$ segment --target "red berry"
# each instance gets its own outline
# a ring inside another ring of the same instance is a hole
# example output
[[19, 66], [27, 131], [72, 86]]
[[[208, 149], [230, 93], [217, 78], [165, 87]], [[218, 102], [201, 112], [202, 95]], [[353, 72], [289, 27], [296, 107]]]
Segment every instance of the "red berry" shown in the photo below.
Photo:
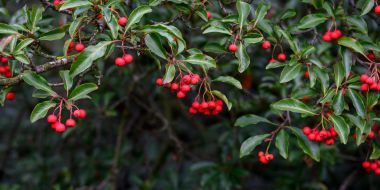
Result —
[[365, 83], [368, 78], [369, 78], [367, 74], [362, 74], [360, 77], [360, 81], [364, 83]]
[[238, 48], [236, 44], [230, 44], [228, 49], [229, 49], [230, 52], [235, 52], [239, 49]]
[[188, 113], [195, 114], [197, 113], [197, 110], [192, 107], [190, 107], [188, 111], [190, 112]]
[[54, 128], [56, 132], [60, 133], [64, 132], [66, 128], [65, 125], [59, 122], [56, 122], [54, 125], [56, 126]]
[[8, 58], [6, 57], [1, 57], [0, 62], [4, 64], [8, 63]]
[[73, 114], [74, 114], [74, 116], [80, 119], [84, 119], [86, 116], [86, 111], [82, 109], [77, 109], [79, 110], [75, 110]]
[[366, 83], [370, 84], [374, 83], [374, 81], [371, 77], [367, 77], [369, 78], [366, 80]]
[[365, 168], [369, 168], [371, 166], [370, 162], [366, 161], [365, 160], [362, 164], [362, 167]]
[[307, 78], [309, 78], [309, 72], [307, 71], [304, 72], [304, 77]]
[[182, 82], [186, 84], [190, 84], [191, 82], [191, 76], [189, 75], [184, 75], [181, 80]]
[[12, 101], [10, 100], [14, 100], [16, 96], [14, 92], [8, 92], [5, 97], [6, 99]]
[[54, 6], [57, 6], [61, 4], [61, 0], [54, 0], [53, 3]]
[[213, 101], [209, 101], [208, 103], [208, 107], [211, 109], [215, 109], [216, 105], [217, 104]]
[[185, 97], [186, 95], [184, 92], [180, 91], [178, 91], [176, 95], [177, 97], [177, 98], [181, 99]]
[[82, 52], [85, 48], [84, 44], [80, 43], [79, 43], [75, 46], [75, 50], [78, 52]]
[[176, 83], [172, 83], [170, 87], [171, 89], [172, 90], [177, 91], [179, 89], [179, 85]]
[[47, 122], [50, 123], [56, 123], [57, 121], [57, 116], [56, 116], [53, 114], [49, 115], [47, 118]]
[[271, 47], [271, 43], [268, 41], [264, 41], [262, 44], [262, 48], [265, 49], [267, 49]]
[[190, 86], [188, 85], [182, 85], [181, 87], [181, 91], [186, 92], [190, 91]]
[[162, 86], [163, 84], [163, 79], [161, 78], [157, 78], [155, 82], [158, 86]]
[[66, 120], [65, 124], [67, 125], [65, 126], [71, 127], [75, 127], [76, 123], [74, 119], [68, 119], [69, 120]]
[[332, 39], [336, 39], [340, 38], [342, 34], [340, 30], [338, 29], [336, 30], [330, 33], [332, 34], [330, 35]]
[[303, 129], [303, 133], [306, 135], [312, 134], [311, 133], [311, 128], [307, 126], [306, 125]]
[[311, 140], [315, 140], [316, 139], [316, 135], [313, 133], [312, 133], [308, 135], [308, 139]]
[[329, 31], [325, 33], [322, 38], [324, 41], [329, 42], [331, 41], [331, 32]]
[[274, 158], [273, 154], [268, 154], [265, 156], [267, 160], [273, 160]]
[[115, 65], [119, 67], [124, 66], [126, 63], [123, 58], [119, 57], [115, 59]]
[[75, 43], [71, 41], [69, 45], [70, 50], [71, 49], [75, 47]]
[[370, 89], [373, 90], [377, 90], [377, 86], [378, 87], [376, 83], [372, 83], [370, 86]]
[[130, 54], [125, 54], [123, 57], [124, 60], [126, 64], [130, 64], [133, 60], [133, 56]]
[[379, 5], [375, 6], [375, 7], [374, 11], [376, 15], [380, 15], [380, 5]]
[[198, 109], [200, 105], [199, 102], [193, 102], [192, 105], [193, 108]]
[[284, 53], [280, 53], [279, 55], [278, 53], [277, 59], [280, 61], [285, 61], [286, 59], [286, 55]]
[[216, 105], [218, 105], [222, 106], [223, 105], [223, 101], [219, 99], [215, 101]]
[[[380, 168], [377, 168], [374, 172], [376, 175], [380, 175]], [[379, 14], [380, 14], [380, 13], [379, 12]]]
[[125, 26], [128, 21], [129, 20], [125, 17], [120, 17], [118, 20], [118, 24], [121, 26]]
[[264, 156], [264, 152], [263, 151], [259, 151], [258, 155], [259, 157], [263, 157]]
[[203, 101], [200, 106], [202, 107], [200, 108], [207, 109], [208, 107], [208, 103]]
[[198, 84], [199, 78], [195, 77], [191, 77], [190, 84], [194, 85]]
[[368, 135], [367, 138], [369, 139], [373, 139], [375, 135], [373, 131], [371, 130]]
[[369, 89], [369, 85], [367, 84], [362, 84], [360, 88], [362, 92], [363, 91], [367, 91]]
[[371, 52], [367, 53], [367, 55], [368, 59], [373, 60], [376, 58], [375, 54]]
[[208, 11], [207, 10], [207, 15], [208, 19], [211, 19], [212, 15], [212, 13]]
[[277, 59], [271, 58], [268, 63], [272, 63], [277, 61], [275, 60]]

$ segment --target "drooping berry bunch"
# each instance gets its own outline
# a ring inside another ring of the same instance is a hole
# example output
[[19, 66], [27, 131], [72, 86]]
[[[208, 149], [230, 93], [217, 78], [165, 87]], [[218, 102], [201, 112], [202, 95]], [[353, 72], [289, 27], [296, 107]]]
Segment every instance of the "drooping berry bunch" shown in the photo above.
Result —
[[333, 30], [335, 31], [328, 30], [330, 31], [325, 32], [322, 38], [324, 41], [329, 42], [333, 40], [337, 40], [342, 36], [342, 32], [338, 29]]
[[74, 49], [78, 52], [81, 52], [85, 50], [85, 45], [81, 42], [80, 42], [76, 44], [74, 42], [70, 42], [69, 47], [68, 45], [67, 53], [71, 53]]
[[213, 100], [207, 101], [198, 102], [200, 101], [194, 101], [188, 111], [190, 112], [188, 113], [194, 114], [201, 113], [205, 115], [218, 115], [223, 108], [223, 101], [219, 99], [218, 99], [214, 101]]
[[11, 78], [12, 76], [12, 74], [10, 66], [8, 65], [9, 59], [7, 56], [4, 56], [0, 55], [0, 64], [1, 62], [0, 69], [0, 74], [7, 78]]
[[[73, 105], [69, 108], [70, 112], [69, 118], [65, 121], [64, 125], [61, 121], [62, 121], [62, 117], [63, 105], [64, 100], [61, 100], [60, 104], [57, 106], [51, 114], [47, 116], [47, 122], [51, 124], [51, 128], [55, 130], [56, 132], [60, 133], [64, 132], [67, 128], [68, 127], [74, 127], [76, 126], [76, 122], [73, 118], [73, 115], [75, 118], [82, 119], [86, 118], [87, 113], [86, 112], [84, 109], [79, 109], [77, 106]], [[73, 112], [73, 107], [76, 110], [74, 111]]]
[[164, 82], [163, 78], [160, 78], [156, 79], [156, 83], [158, 86], [162, 86], [168, 88], [169, 88], [173, 91], [178, 93], [176, 95], [177, 97], [177, 98], [181, 99], [186, 97], [186, 93], [190, 91], [191, 89], [191, 85], [196, 85], [198, 84], [200, 80], [200, 76], [198, 74], [194, 74], [190, 73], [192, 74], [181, 75], [181, 73], [177, 78], [179, 77], [179, 82], [173, 82], [164, 84]]
[[127, 64], [128, 64], [132, 63], [133, 59], [133, 56], [131, 54], [123, 53], [125, 54], [121, 57], [117, 57], [115, 60], [115, 65], [119, 67], [121, 67]]
[[369, 76], [366, 74], [362, 74], [360, 77], [360, 81], [363, 83], [360, 88], [361, 90], [361, 91], [365, 92], [369, 90], [380, 91], [380, 82], [379, 80], [372, 77], [373, 76]]
[[380, 175], [380, 160], [375, 160], [373, 161], [365, 161], [362, 163], [362, 167], [368, 172], [373, 172], [377, 175]]
[[273, 154], [265, 153], [262, 151], [261, 150], [258, 154], [259, 158], [259, 162], [263, 164], [268, 164], [269, 162], [270, 161], [274, 159], [274, 158]]
[[323, 142], [328, 145], [330, 145], [334, 144], [335, 139], [337, 136], [337, 134], [334, 128], [335, 127], [332, 127], [328, 129], [324, 129], [320, 130], [316, 129], [311, 129], [310, 127], [306, 126], [303, 129], [303, 133], [307, 136], [309, 140], [319, 142]]

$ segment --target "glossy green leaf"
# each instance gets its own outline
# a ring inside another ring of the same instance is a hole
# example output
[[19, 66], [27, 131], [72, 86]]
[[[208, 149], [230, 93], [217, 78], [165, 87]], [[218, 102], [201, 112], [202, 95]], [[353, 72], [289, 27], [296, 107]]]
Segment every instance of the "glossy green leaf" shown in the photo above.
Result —
[[371, 156], [370, 154], [370, 159], [373, 160], [375, 160], [379, 158], [380, 156], [380, 151], [379, 147], [375, 144], [373, 144], [372, 151]]
[[375, 0], [364, 0], [363, 4], [361, 8], [362, 9], [361, 13], [361, 17], [362, 16], [368, 13], [372, 10], [374, 6]]
[[56, 28], [45, 33], [41, 34], [41, 37], [40, 35], [39, 40], [53, 41], [56, 40], [62, 39], [65, 35], [65, 34], [67, 27], [59, 27], [61, 28]]
[[238, 50], [235, 54], [235, 55], [238, 59], [239, 63], [239, 67], [238, 70], [241, 74], [243, 72], [249, 67], [250, 63], [250, 58], [244, 45], [242, 44], [244, 43], [239, 43]]
[[92, 6], [92, 3], [90, 1], [86, 0], [64, 0], [62, 5], [59, 9], [60, 11], [68, 9], [77, 8], [85, 6]]
[[73, 79], [70, 75], [70, 71], [68, 70], [63, 70], [59, 72], [60, 76], [63, 81], [64, 87], [67, 91], [70, 90], [73, 84]]
[[85, 83], [78, 86], [71, 92], [69, 96], [69, 100], [75, 101], [78, 100], [85, 98], [87, 98], [89, 93], [90, 93], [98, 89], [98, 86], [96, 84], [92, 83]]
[[340, 115], [343, 111], [345, 103], [344, 100], [343, 90], [340, 90], [336, 95], [333, 100], [333, 104], [334, 112], [336, 115]]
[[240, 81], [239, 81], [236, 79], [230, 76], [220, 76], [213, 80], [213, 81], [217, 82], [221, 82], [233, 85], [234, 86], [239, 89], [242, 89], [242, 85], [241, 85]]
[[300, 21], [298, 27], [300, 29], [306, 29], [315, 27], [327, 21], [327, 19], [326, 15], [319, 13], [315, 14], [309, 14], [303, 17]]
[[139, 22], [140, 22], [141, 18], [146, 14], [152, 12], [152, 8], [151, 10], [150, 6], [144, 5], [142, 5], [134, 9], [131, 13], [128, 18], [128, 21], [125, 27], [125, 30], [129, 30], [133, 25]]
[[18, 34], [18, 32], [16, 28], [10, 25], [4, 23], [0, 23], [0, 34]]
[[217, 90], [214, 90], [209, 92], [218, 98], [222, 100], [223, 100], [223, 101], [226, 105], [229, 111], [230, 109], [231, 111], [232, 105], [231, 101], [230, 103], [227, 97], [221, 92]]
[[348, 88], [347, 91], [347, 93], [352, 102], [354, 107], [355, 107], [357, 114], [363, 118], [365, 117], [366, 113], [366, 111], [362, 95], [355, 91], [350, 88]]
[[49, 110], [50, 109], [56, 106], [56, 103], [49, 101], [43, 101], [45, 102], [38, 103], [34, 108], [30, 116], [30, 120], [32, 123], [42, 118], [44, 118]]
[[204, 66], [207, 68], [216, 68], [216, 62], [212, 57], [202, 54], [195, 54], [190, 56], [186, 59], [182, 61], [184, 61], [189, 63], [192, 64]]
[[300, 75], [301, 74], [301, 70], [302, 66], [301, 64], [297, 64], [293, 66], [286, 65], [282, 71], [280, 77], [280, 83], [285, 83], [290, 81], [294, 79]]
[[251, 8], [249, 4], [244, 2], [240, 0], [239, 0], [236, 2], [236, 6], [238, 13], [239, 16], [238, 21], [240, 30], [242, 30], [242, 28], [247, 19], [248, 16], [250, 12]]
[[334, 67], [334, 75], [335, 83], [338, 89], [339, 86], [340, 88], [340, 86], [342, 82], [345, 77], [345, 70], [343, 64], [341, 62], [337, 62], [339, 63], [334, 64], [333, 69]]
[[240, 149], [240, 158], [241, 158], [250, 154], [257, 146], [261, 144], [264, 140], [265, 139], [271, 135], [269, 134], [262, 134], [264, 135], [259, 135], [253, 136], [249, 138], [244, 141], [243, 142]]
[[298, 146], [302, 149], [304, 153], [308, 155], [315, 160], [319, 162], [320, 160], [320, 150], [319, 146], [315, 143], [310, 141], [302, 132], [299, 128], [291, 127], [290, 128], [292, 132], [297, 138], [297, 142]]
[[174, 79], [176, 71], [175, 65], [173, 64], [167, 64], [166, 66], [166, 70], [165, 74], [163, 78], [163, 82], [164, 84], [169, 83]]
[[355, 39], [350, 37], [341, 37], [338, 41], [338, 43], [339, 45], [347, 47], [353, 50], [358, 53], [363, 54], [361, 55], [365, 55], [364, 53], [364, 49], [362, 45]]
[[281, 129], [279, 133], [276, 135], [276, 139], [275, 144], [276, 148], [278, 149], [281, 156], [286, 159], [288, 158], [289, 139], [289, 134], [283, 129]]
[[14, 50], [14, 52], [18, 52], [22, 50], [28, 46], [32, 43], [34, 42], [34, 40], [30, 38], [27, 38], [19, 42], [16, 46]]
[[42, 77], [42, 76], [35, 73], [27, 73], [23, 75], [22, 79], [28, 84], [34, 87], [34, 88], [42, 90], [49, 93], [50, 95], [55, 96], [56, 94], [48, 84], [48, 83], [45, 78]]
[[226, 28], [221, 26], [212, 26], [208, 27], [205, 31], [204, 29], [203, 34], [221, 34], [232, 35], [230, 31]]
[[245, 127], [250, 125], [254, 125], [260, 123], [262, 123], [275, 124], [271, 122], [270, 121], [263, 117], [252, 114], [247, 114], [249, 115], [244, 115], [238, 118], [235, 122], [234, 126], [241, 127]]
[[283, 99], [281, 100], [276, 102], [271, 105], [272, 108], [275, 109], [283, 111], [289, 111], [297, 113], [308, 114], [313, 115], [317, 115], [312, 108], [311, 108], [302, 102], [298, 100], [294, 99]]
[[346, 122], [343, 117], [332, 114], [329, 118], [332, 122], [334, 124], [334, 128], [336, 131], [339, 137], [341, 142], [344, 144], [346, 144], [348, 140], [348, 137], [350, 132], [350, 128]]
[[164, 59], [168, 58], [167, 57], [167, 54], [164, 48], [163, 47], [158, 35], [154, 33], [150, 33], [152, 34], [147, 34], [145, 37], [145, 43], [151, 52], [160, 57]]

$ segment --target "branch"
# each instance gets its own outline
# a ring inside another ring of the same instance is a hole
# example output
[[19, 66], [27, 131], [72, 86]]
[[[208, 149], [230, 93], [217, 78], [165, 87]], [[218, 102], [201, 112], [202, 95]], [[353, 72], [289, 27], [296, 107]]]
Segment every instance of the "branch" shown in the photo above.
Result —
[[[54, 68], [69, 64], [70, 63], [74, 61], [71, 59], [64, 58], [59, 60], [58, 60], [45, 63], [46, 64], [36, 66], [35, 71], [35, 72], [40, 73], [42, 73], [50, 70]], [[18, 74], [20, 75], [10, 78], [8, 78], [0, 79], [0, 86], [9, 86], [14, 85], [19, 83], [22, 79], [23, 74]]]

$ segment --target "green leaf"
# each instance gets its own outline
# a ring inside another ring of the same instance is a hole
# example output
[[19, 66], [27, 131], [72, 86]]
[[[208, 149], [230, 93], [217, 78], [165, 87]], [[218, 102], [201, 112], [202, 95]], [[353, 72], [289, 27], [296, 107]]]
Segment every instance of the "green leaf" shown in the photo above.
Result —
[[364, 18], [357, 16], [350, 16], [348, 17], [347, 18], [347, 23], [352, 29], [362, 33], [365, 34], [369, 33], [368, 32], [368, 29], [366, 21], [365, 22]]
[[44, 8], [40, 6], [34, 5], [33, 6], [31, 9], [27, 10], [25, 5], [24, 13], [25, 11], [26, 15], [27, 21], [26, 25], [28, 29], [29, 29], [31, 33], [36, 33], [34, 32], [38, 31], [39, 27], [37, 27], [38, 22], [42, 19], [42, 14], [44, 10]]
[[264, 135], [259, 135], [253, 136], [245, 140], [242, 144], [240, 148], [240, 158], [241, 158], [250, 154], [257, 146], [261, 144], [264, 140], [265, 139], [271, 135], [269, 134], [262, 134]]
[[[73, 21], [70, 25], [69, 29], [69, 33], [72, 39], [73, 37], [74, 39], [77, 29], [78, 31], [78, 28], [82, 22], [85, 17], [83, 16], [81, 17], [79, 17], [73, 20]], [[108, 25], [108, 22], [107, 23]]]
[[230, 31], [226, 28], [221, 26], [211, 26], [209, 27], [203, 31], [203, 34], [215, 33], [220, 34], [232, 35]]
[[158, 35], [155, 33], [150, 33], [152, 34], [147, 34], [145, 37], [145, 43], [151, 52], [160, 57], [164, 59], [168, 58], [167, 57], [167, 54], [164, 48], [163, 47]]
[[280, 83], [284, 83], [289, 82], [289, 81], [294, 79], [300, 75], [301, 73], [301, 71], [302, 65], [297, 63], [297, 64], [292, 66], [288, 65], [286, 65], [284, 69], [282, 71], [280, 77]]
[[251, 9], [249, 4], [241, 1], [242, 0], [238, 0], [236, 3], [236, 7], [238, 12], [239, 18], [238, 17], [239, 27], [241, 31], [244, 24], [246, 21]]
[[282, 14], [281, 19], [282, 20], [283, 20], [294, 17], [294, 15], [295, 17], [297, 13], [296, 12], [294, 9], [288, 9]]
[[92, 83], [85, 83], [78, 86], [71, 92], [69, 96], [69, 100], [75, 101], [80, 99], [87, 98], [89, 93], [90, 93], [98, 89], [98, 86], [96, 84]]
[[59, 72], [61, 78], [62, 78], [64, 85], [64, 87], [67, 91], [70, 90], [73, 84], [73, 79], [70, 75], [69, 73], [71, 72], [68, 70], [63, 70]]
[[139, 22], [140, 22], [141, 18], [146, 14], [152, 12], [152, 8], [151, 10], [150, 6], [144, 5], [138, 7], [132, 11], [128, 18], [128, 21], [126, 25], [125, 30], [129, 30], [133, 25]]
[[216, 62], [212, 57], [202, 54], [195, 54], [190, 56], [186, 59], [182, 61], [184, 61], [189, 63], [192, 64], [204, 66], [207, 68], [216, 68]]
[[41, 35], [39, 38], [39, 40], [53, 41], [56, 40], [62, 39], [65, 35], [65, 34], [67, 27], [59, 27], [61, 28], [56, 28], [52, 30], [42, 34]]
[[33, 40], [35, 39], [27, 38], [19, 42], [16, 46], [14, 50], [14, 52], [18, 52], [22, 50], [35, 41]]
[[56, 106], [56, 103], [49, 101], [43, 101], [45, 102], [38, 103], [34, 108], [30, 116], [30, 120], [32, 123], [42, 118], [44, 118], [49, 110], [50, 109]]
[[224, 101], [229, 111], [230, 110], [231, 110], [232, 107], [232, 103], [228, 101], [227, 97], [221, 92], [217, 90], [214, 90], [209, 92], [214, 95]]
[[262, 42], [263, 38], [260, 34], [256, 33], [250, 33], [248, 34], [243, 37], [244, 41], [244, 43], [248, 45], [251, 44], [255, 44], [261, 42]]
[[320, 160], [320, 150], [318, 146], [313, 142], [309, 141], [308, 139], [302, 132], [299, 128], [291, 127], [290, 128], [294, 135], [298, 136], [297, 137], [298, 146], [302, 149], [304, 153], [305, 153], [315, 160], [319, 162]]
[[349, 76], [351, 71], [352, 61], [352, 54], [350, 50], [345, 48], [342, 48], [341, 51], [342, 60], [344, 65], [345, 72], [345, 76], [347, 80]]
[[327, 19], [326, 15], [319, 13], [315, 14], [309, 14], [303, 17], [300, 21], [298, 27], [300, 29], [306, 29], [315, 27], [321, 24], [328, 20]]
[[365, 15], [366, 14], [372, 10], [374, 6], [374, 0], [364, 0], [363, 4], [361, 8], [362, 9], [361, 16]]
[[379, 158], [380, 156], [380, 150], [378, 146], [375, 145], [377, 144], [373, 144], [373, 148], [370, 158], [371, 160], [375, 160]]
[[70, 72], [71, 77], [73, 77], [73, 78], [87, 69], [90, 68], [94, 61], [104, 56], [105, 53], [108, 46], [112, 43], [114, 43], [111, 41], [107, 41], [103, 42], [99, 42], [97, 45], [91, 46], [90, 46], [83, 51], [77, 58], [75, 62], [71, 65]]
[[339, 115], [343, 112], [345, 101], [344, 103], [344, 99], [343, 90], [340, 90], [336, 96], [334, 97], [333, 102], [334, 113], [337, 115]]
[[176, 71], [175, 65], [173, 64], [167, 64], [166, 66], [166, 70], [163, 80], [164, 78], [163, 82], [164, 84], [169, 83], [174, 79]]
[[18, 34], [18, 32], [16, 28], [10, 25], [4, 23], [0, 23], [0, 34]]
[[290, 47], [294, 53], [299, 53], [300, 50], [299, 49], [295, 42], [287, 31], [282, 30], [280, 27], [276, 26], [275, 29], [276, 30], [286, 39]]
[[238, 59], [239, 63], [239, 67], [238, 70], [241, 74], [243, 72], [249, 67], [250, 63], [250, 58], [244, 45], [242, 44], [244, 43], [239, 43], [238, 51], [235, 54], [235, 55]]
[[59, 9], [60, 11], [68, 9], [81, 7], [86, 6], [92, 6], [92, 3], [90, 1], [86, 0], [64, 0], [64, 2], [60, 8]]
[[239, 89], [242, 89], [242, 85], [241, 85], [240, 81], [239, 81], [236, 79], [230, 76], [219, 76], [219, 77], [213, 80], [214, 81], [221, 82], [233, 85], [234, 86]]
[[334, 124], [334, 128], [336, 131], [342, 143], [345, 144], [347, 143], [349, 134], [350, 133], [350, 129], [343, 117], [335, 115], [336, 114], [331, 114], [329, 118], [333, 123]]
[[341, 37], [338, 41], [338, 43], [339, 45], [347, 47], [363, 55], [365, 55], [364, 52], [364, 48], [362, 46], [357, 40], [350, 37]]
[[328, 73], [324, 70], [320, 69], [317, 67], [312, 67], [313, 72], [315, 73], [317, 77], [321, 82], [323, 92], [325, 95], [329, 86], [329, 77]]
[[49, 93], [50, 95], [55, 96], [57, 95], [48, 84], [48, 83], [45, 78], [35, 73], [27, 73], [23, 75], [22, 79], [28, 84], [34, 87], [34, 88], [42, 90]]
[[347, 91], [347, 93], [353, 104], [355, 108], [357, 113], [360, 117], [364, 118], [366, 114], [366, 111], [362, 95], [355, 91], [350, 88], [348, 88]]
[[245, 115], [238, 118], [235, 123], [234, 126], [241, 127], [245, 127], [250, 125], [254, 125], [261, 122], [275, 125], [275, 124], [266, 119], [266, 118], [252, 114], [247, 114], [249, 115]]
[[297, 113], [315, 115], [317, 115], [311, 108], [302, 102], [298, 100], [288, 98], [290, 99], [283, 99], [272, 104], [271, 107], [274, 109], [284, 111], [289, 111]]
[[345, 71], [344, 67], [342, 63], [338, 62], [339, 63], [334, 64], [333, 69], [334, 67], [334, 76], [336, 87], [339, 88], [342, 82], [345, 77]]
[[25, 64], [30, 64], [30, 61], [26, 54], [22, 53], [18, 53], [20, 54], [15, 54], [14, 57], [15, 59]]
[[257, 8], [255, 12], [256, 20], [255, 18], [254, 26], [258, 25], [256, 24], [258, 23], [266, 16], [268, 8], [268, 6], [264, 5], [266, 4], [260, 3]]
[[280, 155], [284, 158], [287, 159], [288, 157], [289, 138], [289, 134], [283, 129], [282, 128], [278, 134], [277, 134], [276, 138], [275, 145], [279, 151]]

